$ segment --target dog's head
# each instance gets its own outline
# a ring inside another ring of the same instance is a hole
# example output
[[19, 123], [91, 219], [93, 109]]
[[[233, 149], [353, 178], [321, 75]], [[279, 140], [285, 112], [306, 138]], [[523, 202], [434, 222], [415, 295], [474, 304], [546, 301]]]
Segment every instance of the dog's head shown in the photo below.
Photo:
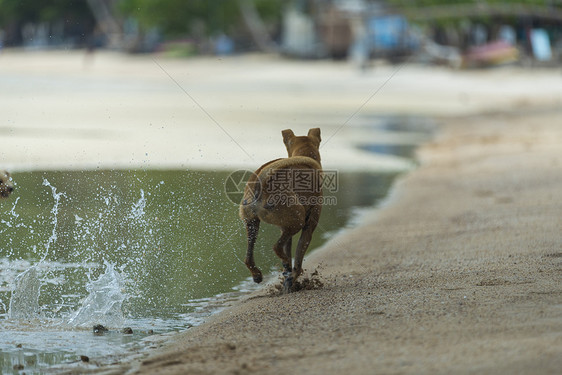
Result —
[[12, 192], [14, 190], [12, 178], [8, 172], [1, 170], [0, 171], [0, 198], [7, 198]]
[[320, 157], [319, 148], [321, 140], [320, 132], [320, 128], [311, 128], [309, 131], [307, 136], [295, 136], [292, 130], [288, 129], [282, 131], [283, 139], [289, 157], [294, 156], [308, 156], [320, 163]]

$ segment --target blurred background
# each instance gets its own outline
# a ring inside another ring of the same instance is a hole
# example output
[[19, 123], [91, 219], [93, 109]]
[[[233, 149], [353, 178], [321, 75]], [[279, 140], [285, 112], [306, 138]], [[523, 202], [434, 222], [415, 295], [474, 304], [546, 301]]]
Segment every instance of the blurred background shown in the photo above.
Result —
[[415, 55], [416, 59], [433, 63], [472, 67], [519, 61], [528, 64], [556, 64], [560, 62], [562, 51], [562, 2], [557, 0], [484, 1], [406, 0], [213, 0], [164, 0], [156, 2], [148, 0], [44, 0], [39, 2], [28, 0], [0, 0], [0, 48], [51, 49], [109, 49], [132, 53], [163, 52], [171, 56], [220, 55], [258, 51], [279, 53], [297, 58], [314, 58], [353, 59], [362, 66], [367, 66], [369, 61], [380, 58], [396, 62]]
[[[337, 204], [325, 208], [311, 248], [319, 247], [339, 230], [355, 223], [384, 198], [398, 175], [416, 168], [415, 147], [431, 138], [437, 123], [455, 124], [459, 116], [488, 116], [513, 111], [553, 114], [562, 109], [562, 0], [487, 1], [391, 0], [0, 0], [0, 168], [12, 171], [15, 193], [0, 203], [0, 364], [3, 374], [23, 364], [28, 369], [79, 360], [79, 355], [99, 356], [118, 347], [105, 341], [89, 342], [91, 326], [102, 318], [88, 315], [81, 326], [57, 335], [58, 339], [47, 345], [44, 330], [57, 329], [85, 314], [84, 302], [96, 294], [96, 286], [108, 276], [119, 301], [103, 300], [123, 313], [120, 320], [140, 332], [185, 329], [254, 287], [242, 259], [245, 252], [245, 231], [238, 217], [238, 206], [228, 199], [225, 182], [234, 170], [255, 169], [267, 161], [286, 156], [280, 131], [291, 127], [298, 136], [317, 126], [322, 129], [321, 155], [324, 169], [338, 172]], [[270, 248], [278, 229], [263, 225], [256, 249], [257, 263], [275, 279], [281, 264]], [[36, 292], [33, 304], [13, 309], [13, 294], [28, 295], [26, 285]], [[40, 320], [24, 324], [13, 316]], [[78, 345], [73, 337], [76, 329], [82, 329]]]
[[[176, 168], [228, 169], [254, 167], [261, 161], [279, 157], [284, 151], [278, 140], [279, 130], [291, 127], [297, 133], [307, 132], [310, 127], [323, 127], [325, 160], [331, 167], [357, 168], [358, 159], [366, 169], [406, 169], [403, 160], [364, 151], [373, 140], [387, 137], [371, 130], [376, 117], [401, 115], [434, 117], [471, 114], [540, 105], [559, 106], [562, 97], [551, 79], [559, 77], [562, 52], [562, 0], [487, 1], [393, 0], [382, 1], [360, 0], [158, 0], [0, 0], [0, 158], [4, 168], [15, 170], [89, 169], [96, 168]], [[265, 142], [273, 147], [254, 147]]]

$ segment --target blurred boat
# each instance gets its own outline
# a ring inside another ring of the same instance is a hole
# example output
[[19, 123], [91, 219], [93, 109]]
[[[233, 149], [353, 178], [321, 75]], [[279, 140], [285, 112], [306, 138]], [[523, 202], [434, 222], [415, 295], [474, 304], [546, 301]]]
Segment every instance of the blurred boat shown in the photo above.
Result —
[[463, 55], [463, 59], [462, 66], [466, 68], [475, 67], [491, 66], [511, 63], [517, 61], [519, 57], [519, 51], [512, 45], [505, 41], [496, 41], [494, 42], [469, 48], [466, 54]]

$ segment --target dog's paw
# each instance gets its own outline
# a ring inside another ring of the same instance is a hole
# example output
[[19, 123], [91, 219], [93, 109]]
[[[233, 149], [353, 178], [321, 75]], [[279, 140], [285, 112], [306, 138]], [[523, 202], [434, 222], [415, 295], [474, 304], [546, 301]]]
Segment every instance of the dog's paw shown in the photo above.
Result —
[[259, 284], [260, 283], [263, 281], [263, 277], [261, 273], [258, 274], [253, 276], [253, 280], [254, 282]]
[[283, 283], [283, 293], [286, 294], [292, 292], [293, 282], [294, 279], [292, 275], [291, 276], [285, 277]]

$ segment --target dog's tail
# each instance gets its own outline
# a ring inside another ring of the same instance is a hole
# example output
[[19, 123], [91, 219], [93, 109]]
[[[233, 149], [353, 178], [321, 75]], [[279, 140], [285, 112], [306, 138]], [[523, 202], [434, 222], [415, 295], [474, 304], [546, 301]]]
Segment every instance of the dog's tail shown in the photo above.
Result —
[[250, 204], [258, 200], [261, 195], [262, 189], [262, 180], [260, 176], [265, 168], [266, 169], [272, 164], [283, 159], [281, 158], [275, 159], [263, 165], [257, 170], [253, 173], [252, 173], [245, 186], [244, 193], [241, 205], [245, 206]]

